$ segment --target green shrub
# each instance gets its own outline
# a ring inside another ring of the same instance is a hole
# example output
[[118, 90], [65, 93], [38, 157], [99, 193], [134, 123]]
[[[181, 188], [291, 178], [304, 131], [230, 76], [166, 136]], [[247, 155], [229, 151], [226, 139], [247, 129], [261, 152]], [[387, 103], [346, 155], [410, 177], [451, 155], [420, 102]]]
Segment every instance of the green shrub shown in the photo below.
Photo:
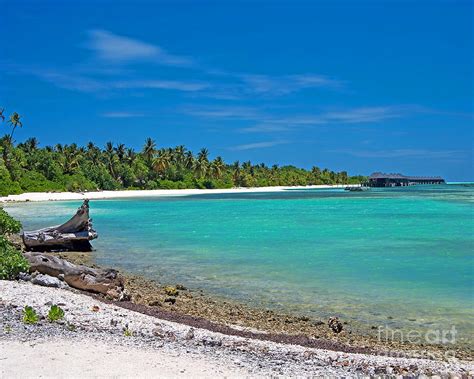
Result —
[[18, 194], [22, 192], [20, 185], [12, 180], [10, 175], [3, 163], [3, 161], [0, 157], [0, 196], [6, 196], [12, 194]]
[[39, 318], [35, 310], [30, 306], [25, 306], [24, 310], [23, 311], [23, 322], [26, 324], [34, 324], [38, 322]]
[[124, 336], [128, 337], [132, 337], [134, 335], [132, 330], [129, 329], [127, 325], [123, 330], [124, 334]]
[[158, 183], [158, 188], [163, 189], [178, 189], [179, 187], [179, 182], [175, 182], [170, 180], [160, 180]]
[[24, 192], [38, 192], [59, 191], [63, 191], [64, 187], [60, 184], [49, 180], [42, 174], [38, 172], [27, 171], [20, 177], [19, 184]]
[[57, 305], [52, 305], [48, 313], [48, 320], [51, 322], [57, 321], [63, 318], [64, 316], [64, 312], [62, 308], [61, 308]]
[[4, 237], [0, 236], [0, 280], [10, 280], [16, 278], [20, 272], [28, 272], [29, 268], [29, 264], [20, 251], [19, 251], [7, 240]]
[[82, 174], [75, 174], [73, 175], [64, 175], [61, 179], [66, 190], [71, 192], [82, 191], [94, 191], [98, 188], [97, 184], [88, 179]]
[[16, 220], [7, 213], [4, 209], [0, 208], [0, 235], [15, 233], [19, 233], [22, 227], [20, 222]]

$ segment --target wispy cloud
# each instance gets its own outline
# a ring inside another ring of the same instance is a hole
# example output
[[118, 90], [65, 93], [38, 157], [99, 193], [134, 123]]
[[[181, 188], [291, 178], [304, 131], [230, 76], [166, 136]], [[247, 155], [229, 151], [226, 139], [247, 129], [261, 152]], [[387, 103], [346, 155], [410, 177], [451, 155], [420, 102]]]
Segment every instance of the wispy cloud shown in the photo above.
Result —
[[64, 72], [45, 69], [33, 69], [35, 70], [24, 71], [37, 77], [42, 80], [52, 84], [58, 87], [74, 91], [88, 93], [109, 91], [113, 90], [134, 89], [145, 89], [172, 90], [186, 92], [197, 92], [209, 87], [209, 83], [194, 81], [168, 80], [155, 79], [137, 80], [133, 79], [121, 80], [112, 80], [110, 77], [98, 79], [88, 77], [76, 72]]
[[269, 113], [255, 108], [223, 107], [219, 107], [196, 110], [190, 109], [184, 111], [187, 113], [196, 116], [209, 119], [221, 119], [247, 121], [254, 121], [255, 125], [247, 126], [240, 129], [241, 132], [256, 133], [264, 133], [288, 131], [306, 127], [321, 125], [337, 124], [375, 123], [404, 116], [410, 111], [410, 107], [392, 106], [380, 106], [378, 107], [367, 107], [344, 109], [341, 110], [302, 115], [298, 114], [290, 115], [275, 116], [273, 112]]
[[231, 119], [248, 120], [252, 120], [261, 117], [260, 111], [256, 108], [250, 107], [227, 106], [225, 107], [202, 107], [198, 108], [190, 107], [184, 109], [183, 112], [190, 115], [204, 118], [217, 119]]
[[[194, 57], [172, 54], [156, 44], [101, 29], [95, 29], [86, 31], [87, 39], [80, 45], [92, 52], [92, 59], [88, 59], [67, 68], [47, 67], [23, 70], [23, 73], [29, 73], [60, 88], [87, 93], [124, 89], [152, 89], [175, 90], [186, 92], [193, 96], [208, 97], [228, 101], [262, 97], [266, 98], [271, 97], [282, 96], [306, 89], [317, 88], [336, 89], [344, 86], [345, 82], [323, 75], [307, 74], [269, 75], [226, 71], [219, 68], [210, 68], [197, 63]], [[172, 66], [180, 70], [169, 71], [164, 77], [163, 70], [157, 73], [157, 64]], [[146, 66], [146, 71], [135, 72], [131, 63], [139, 63]], [[193, 79], [189, 81], [190, 73]]]
[[250, 150], [254, 149], [267, 148], [275, 146], [289, 143], [289, 141], [283, 140], [278, 140], [274, 141], [267, 141], [257, 142], [246, 144], [239, 145], [228, 148], [231, 150], [241, 151], [244, 150]]
[[368, 158], [408, 158], [431, 159], [449, 159], [458, 158], [464, 155], [468, 154], [468, 152], [463, 150], [439, 150], [417, 149], [392, 149], [370, 150], [346, 149], [339, 149], [335, 150], [329, 150], [328, 152], [341, 154], [345, 154], [357, 157]]
[[252, 92], [259, 94], [278, 96], [284, 95], [305, 89], [314, 88], [329, 88], [333, 89], [340, 88], [344, 85], [342, 81], [330, 78], [326, 76], [312, 74], [296, 75], [274, 76], [250, 74], [239, 74], [238, 77], [246, 84], [245, 89]]
[[111, 112], [105, 112], [101, 114], [102, 117], [109, 118], [131, 118], [144, 117], [145, 115], [144, 113], [134, 112], [117, 111], [113, 111]]
[[159, 46], [128, 37], [115, 34], [109, 31], [97, 29], [88, 31], [88, 40], [84, 46], [95, 52], [97, 58], [110, 63], [123, 63], [139, 61], [145, 61], [174, 66], [191, 66], [193, 62], [190, 58], [171, 54], [167, 52]]
[[26, 70], [26, 72], [33, 75], [46, 82], [53, 84], [58, 87], [69, 90], [88, 93], [93, 92], [104, 90], [107, 87], [100, 81], [77, 74], [78, 75], [72, 75], [60, 72], [58, 71], [33, 69], [35, 70]]
[[383, 107], [369, 107], [357, 108], [343, 111], [339, 111], [329, 112], [322, 115], [322, 119], [329, 121], [355, 123], [372, 122], [376, 122], [392, 118], [400, 117], [403, 113], [400, 107], [387, 106]]
[[130, 89], [134, 88], [137, 89], [162, 89], [175, 90], [189, 92], [199, 91], [209, 87], [209, 84], [202, 82], [185, 81], [169, 80], [126, 80], [124, 81], [119, 81], [113, 82], [109, 85], [113, 88]]
[[241, 128], [239, 130], [240, 132], [245, 133], [267, 133], [284, 132], [289, 131], [294, 129], [294, 126], [290, 125], [279, 124], [265, 123], [260, 123], [262, 124], [257, 124], [252, 126]]

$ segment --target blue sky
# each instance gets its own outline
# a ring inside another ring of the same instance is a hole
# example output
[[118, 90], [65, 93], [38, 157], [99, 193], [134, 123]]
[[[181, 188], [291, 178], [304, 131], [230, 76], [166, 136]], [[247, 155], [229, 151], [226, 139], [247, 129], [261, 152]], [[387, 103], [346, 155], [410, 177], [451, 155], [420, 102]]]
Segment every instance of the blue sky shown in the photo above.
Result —
[[160, 146], [185, 145], [194, 151], [207, 146], [212, 156], [221, 155], [226, 161], [243, 160], [310, 167], [314, 165], [361, 175], [382, 171], [445, 176], [449, 180], [473, 180], [473, 9], [471, 1], [263, 1], [259, 2], [237, 1], [76, 1], [26, 1], [1, 0], [0, 106], [23, 115], [24, 128], [16, 134], [17, 142], [35, 135], [43, 145], [76, 142], [83, 145], [91, 139], [102, 146], [108, 140], [141, 148], [146, 137], [153, 137]]

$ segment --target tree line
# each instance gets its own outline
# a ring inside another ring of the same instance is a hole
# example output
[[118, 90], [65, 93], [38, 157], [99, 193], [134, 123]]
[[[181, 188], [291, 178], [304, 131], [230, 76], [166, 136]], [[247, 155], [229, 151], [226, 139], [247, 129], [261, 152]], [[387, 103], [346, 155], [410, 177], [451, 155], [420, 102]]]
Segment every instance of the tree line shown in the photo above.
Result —
[[147, 138], [141, 150], [137, 151], [122, 144], [115, 144], [108, 141], [102, 149], [91, 141], [85, 146], [79, 146], [74, 143], [70, 144], [40, 147], [37, 138], [30, 138], [21, 143], [15, 144], [13, 138], [15, 129], [23, 126], [20, 115], [13, 113], [7, 120], [4, 114], [4, 110], [0, 108], [0, 122], [11, 126], [11, 132], [0, 139], [0, 194], [5, 195], [26, 192], [114, 190], [121, 189], [173, 189], [196, 188], [217, 188], [335, 184], [362, 183], [366, 178], [361, 176], [349, 177], [346, 171], [336, 172], [315, 166], [308, 170], [289, 165], [283, 166], [274, 165], [270, 167], [262, 163], [253, 165], [250, 161], [227, 163], [219, 156], [211, 160], [205, 147], [195, 154], [182, 145], [171, 148], [158, 147], [153, 138]]

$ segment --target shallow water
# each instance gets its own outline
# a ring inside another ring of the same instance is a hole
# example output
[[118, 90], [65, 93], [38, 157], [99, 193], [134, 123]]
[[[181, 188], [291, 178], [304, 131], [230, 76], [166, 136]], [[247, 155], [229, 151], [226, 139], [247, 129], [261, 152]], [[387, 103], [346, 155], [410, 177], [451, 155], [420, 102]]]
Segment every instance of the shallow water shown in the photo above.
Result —
[[[122, 267], [130, 271], [171, 283], [179, 282], [252, 304], [321, 317], [337, 314], [343, 318], [361, 321], [366, 325], [385, 325], [391, 328], [414, 329], [423, 331], [456, 328], [458, 342], [472, 342], [474, 335], [474, 202], [474, 187], [467, 185], [445, 185], [373, 190], [361, 193], [338, 190], [293, 190], [271, 193], [203, 195], [183, 197], [91, 201], [91, 212], [95, 228], [101, 236], [94, 243], [97, 264]], [[6, 209], [29, 229], [60, 223], [71, 215], [81, 202], [7, 204]]]

